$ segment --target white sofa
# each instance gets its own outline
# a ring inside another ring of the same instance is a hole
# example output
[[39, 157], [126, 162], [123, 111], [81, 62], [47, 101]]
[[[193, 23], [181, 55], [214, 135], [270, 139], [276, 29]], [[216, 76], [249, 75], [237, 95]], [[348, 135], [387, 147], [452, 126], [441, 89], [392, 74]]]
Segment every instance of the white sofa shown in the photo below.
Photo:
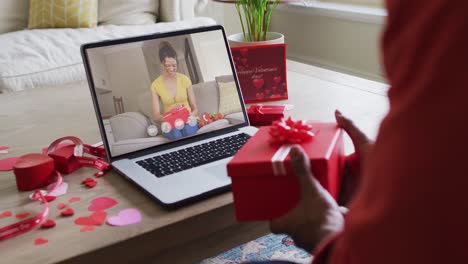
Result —
[[15, 92], [35, 88], [86, 80], [84, 69], [80, 53], [80, 47], [83, 43], [94, 42], [106, 39], [112, 39], [174, 30], [216, 24], [211, 18], [194, 17], [194, 9], [203, 1], [197, 0], [99, 0], [99, 26], [94, 28], [86, 28], [74, 29], [68, 28], [27, 30], [27, 25], [29, 0], [1, 0], [0, 8], [0, 93]]

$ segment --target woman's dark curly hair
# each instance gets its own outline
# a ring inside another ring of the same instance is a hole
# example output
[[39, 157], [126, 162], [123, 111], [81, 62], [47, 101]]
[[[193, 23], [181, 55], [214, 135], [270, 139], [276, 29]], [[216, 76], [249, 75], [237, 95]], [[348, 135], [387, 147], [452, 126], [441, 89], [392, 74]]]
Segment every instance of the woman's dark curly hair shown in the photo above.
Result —
[[175, 50], [168, 41], [164, 41], [160, 43], [159, 48], [159, 57], [161, 62], [163, 63], [165, 60], [165, 58], [173, 58], [177, 60], [177, 54]]

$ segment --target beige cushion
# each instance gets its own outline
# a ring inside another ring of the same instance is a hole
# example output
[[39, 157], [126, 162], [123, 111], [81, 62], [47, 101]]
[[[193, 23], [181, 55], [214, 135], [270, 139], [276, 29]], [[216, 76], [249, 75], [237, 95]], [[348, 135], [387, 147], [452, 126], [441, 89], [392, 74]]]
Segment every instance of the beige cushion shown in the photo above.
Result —
[[158, 13], [159, 4], [159, 0], [130, 0], [132, 1], [124, 0], [99, 0], [99, 15], [98, 20], [99, 24], [129, 25], [146, 24], [151, 24], [156, 22]]
[[219, 98], [219, 94], [217, 85], [215, 81], [210, 81], [206, 82], [192, 85], [196, 100], [199, 114], [200, 116], [204, 112], [210, 113], [214, 112], [218, 112], [219, 102], [218, 103]]
[[225, 115], [229, 115], [228, 114], [242, 111], [241, 105], [235, 82], [231, 81], [233, 82], [218, 82], [220, 99], [219, 100], [219, 112]]
[[148, 121], [141, 113], [133, 112], [127, 112], [111, 117], [109, 121], [112, 131], [115, 142], [128, 139], [144, 138], [148, 137], [147, 132], [147, 128], [150, 123]]
[[20, 30], [27, 28], [28, 20], [29, 0], [0, 0], [0, 34], [3, 33]]

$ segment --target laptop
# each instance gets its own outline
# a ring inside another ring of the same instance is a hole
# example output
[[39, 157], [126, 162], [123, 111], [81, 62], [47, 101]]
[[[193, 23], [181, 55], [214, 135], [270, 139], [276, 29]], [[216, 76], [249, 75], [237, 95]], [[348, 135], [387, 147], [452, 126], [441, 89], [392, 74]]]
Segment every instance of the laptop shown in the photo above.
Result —
[[231, 181], [227, 174], [226, 165], [232, 157], [257, 129], [249, 125], [246, 111], [223, 26], [213, 26], [86, 44], [81, 49], [94, 106], [101, 134], [109, 161], [114, 169], [154, 198], [164, 207], [177, 207], [190, 203], [230, 190]]

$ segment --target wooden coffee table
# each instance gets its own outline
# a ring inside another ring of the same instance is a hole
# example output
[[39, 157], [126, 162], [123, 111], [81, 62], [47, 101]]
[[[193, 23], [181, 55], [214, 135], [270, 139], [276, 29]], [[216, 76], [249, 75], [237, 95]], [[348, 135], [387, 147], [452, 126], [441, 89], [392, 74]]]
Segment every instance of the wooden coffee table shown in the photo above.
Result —
[[[268, 233], [268, 223], [236, 223], [234, 216], [232, 193], [227, 193], [175, 210], [168, 211], [160, 207], [149, 197], [113, 171], [98, 180], [99, 184], [94, 189], [86, 189], [80, 183], [84, 178], [92, 177], [94, 169], [83, 168], [64, 178], [69, 184], [68, 194], [51, 203], [52, 208], [50, 216], [58, 225], [50, 230], [35, 230], [0, 243], [1, 263], [54, 263], [58, 262], [75, 263], [110, 261], [117, 263], [193, 263]], [[68, 135], [78, 136], [87, 143], [95, 143], [101, 140], [87, 84], [82, 83], [50, 88], [39, 88], [14, 94], [0, 94], [0, 145], [12, 146], [8, 154], [0, 154], [0, 159], [40, 151], [56, 138]], [[372, 137], [376, 135], [379, 123], [388, 109], [386, 94], [387, 85], [295, 62], [288, 60], [288, 83], [290, 100], [270, 104], [288, 103], [295, 107], [287, 113], [297, 119], [307, 119], [323, 121], [334, 121], [333, 111], [338, 108], [350, 117]], [[78, 217], [90, 215], [87, 207], [92, 199], [99, 196], [110, 196], [120, 203], [107, 211], [110, 216], [125, 208], [137, 208], [142, 214], [143, 219], [141, 223], [124, 227], [100, 226], [89, 232], [83, 232], [72, 221]], [[0, 213], [8, 209], [17, 214], [25, 211], [26, 206], [34, 205], [27, 197], [29, 193], [17, 192], [13, 172], [0, 172]], [[65, 203], [73, 196], [81, 196], [81, 200], [70, 205], [75, 211], [75, 216], [67, 218], [60, 216], [56, 205], [61, 202]], [[0, 220], [0, 227], [16, 220], [14, 216]], [[40, 237], [47, 239], [47, 244], [35, 246], [34, 240]], [[352, 146], [347, 139], [347, 152], [352, 152]]]

